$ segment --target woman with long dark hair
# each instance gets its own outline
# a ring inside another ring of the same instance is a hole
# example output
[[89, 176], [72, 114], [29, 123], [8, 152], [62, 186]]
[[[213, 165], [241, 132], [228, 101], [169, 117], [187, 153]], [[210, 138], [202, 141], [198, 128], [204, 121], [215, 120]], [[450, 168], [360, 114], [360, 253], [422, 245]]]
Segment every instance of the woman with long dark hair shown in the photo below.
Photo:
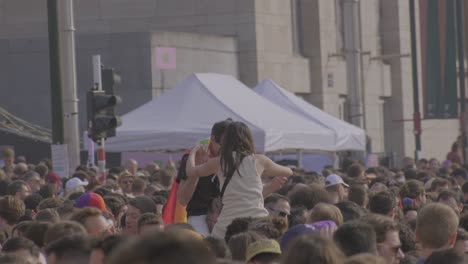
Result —
[[232, 122], [226, 129], [222, 139], [220, 153], [219, 157], [209, 159], [206, 163], [196, 166], [195, 163], [195, 156], [197, 152], [202, 150], [200, 146], [195, 147], [191, 152], [187, 164], [187, 175], [190, 177], [202, 177], [217, 174], [219, 178], [223, 206], [217, 222], [212, 232], [214, 237], [224, 238], [226, 228], [235, 218], [242, 217], [263, 217], [268, 216], [268, 212], [264, 207], [264, 202], [262, 193], [263, 187], [261, 176], [266, 175], [273, 177], [291, 176], [293, 172], [290, 168], [276, 164], [270, 159], [264, 155], [259, 154], [255, 154], [253, 139], [250, 129], [243, 122]]

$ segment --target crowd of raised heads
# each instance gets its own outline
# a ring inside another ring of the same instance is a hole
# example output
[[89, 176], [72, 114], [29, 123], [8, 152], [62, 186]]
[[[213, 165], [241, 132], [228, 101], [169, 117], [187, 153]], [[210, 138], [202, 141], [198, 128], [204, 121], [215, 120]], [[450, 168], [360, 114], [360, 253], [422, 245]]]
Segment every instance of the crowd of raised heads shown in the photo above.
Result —
[[0, 171], [0, 264], [121, 264], [184, 263], [201, 264], [232, 263], [355, 264], [468, 264], [468, 210], [464, 205], [468, 200], [468, 173], [456, 142], [444, 161], [406, 158], [398, 168], [376, 167], [366, 168], [361, 161], [346, 158], [342, 160], [340, 168], [327, 167], [315, 172], [279, 165], [266, 156], [256, 153], [251, 132], [245, 124], [227, 119], [213, 125], [209, 144], [195, 146], [184, 154], [181, 160], [161, 165], [155, 163], [141, 164], [134, 160], [128, 160], [120, 167], [110, 168], [105, 177], [93, 167], [80, 166], [66, 179], [54, 172], [50, 159], [45, 159], [37, 164], [28, 163], [28, 153], [15, 153], [13, 148], [4, 148], [1, 155], [4, 166]]

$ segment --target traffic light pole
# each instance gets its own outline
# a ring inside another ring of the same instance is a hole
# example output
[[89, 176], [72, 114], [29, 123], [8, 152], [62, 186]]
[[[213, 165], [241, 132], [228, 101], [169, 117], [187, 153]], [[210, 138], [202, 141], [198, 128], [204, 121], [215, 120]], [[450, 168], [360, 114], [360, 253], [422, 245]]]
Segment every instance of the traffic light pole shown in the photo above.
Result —
[[[106, 179], [106, 166], [105, 143], [105, 139], [101, 138], [98, 143], [97, 155], [98, 159], [98, 165], [100, 177], [101, 181]], [[101, 60], [100, 55], [93, 55], [93, 73], [94, 85], [93, 89], [99, 91], [103, 91], [102, 85], [101, 66]]]

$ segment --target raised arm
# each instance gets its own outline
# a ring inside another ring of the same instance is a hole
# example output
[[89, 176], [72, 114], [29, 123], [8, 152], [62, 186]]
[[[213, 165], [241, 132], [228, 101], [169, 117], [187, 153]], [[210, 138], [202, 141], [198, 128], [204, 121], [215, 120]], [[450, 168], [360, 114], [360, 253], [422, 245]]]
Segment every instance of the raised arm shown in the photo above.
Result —
[[190, 153], [187, 163], [186, 173], [189, 178], [192, 177], [204, 177], [212, 175], [218, 172], [220, 165], [219, 157], [208, 159], [207, 162], [199, 165], [196, 165], [195, 158], [197, 151], [200, 151], [201, 146], [196, 146]]

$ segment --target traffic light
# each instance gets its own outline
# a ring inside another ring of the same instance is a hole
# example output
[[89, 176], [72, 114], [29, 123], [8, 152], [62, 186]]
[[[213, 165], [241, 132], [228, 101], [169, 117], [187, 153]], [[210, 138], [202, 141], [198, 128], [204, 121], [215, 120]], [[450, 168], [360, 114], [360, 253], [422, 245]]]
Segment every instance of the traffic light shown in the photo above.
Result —
[[103, 91], [95, 90], [88, 91], [87, 101], [88, 127], [89, 129], [88, 134], [91, 139], [96, 142], [101, 139], [115, 136], [115, 131], [117, 127], [121, 125], [121, 118], [115, 114], [115, 106], [121, 102], [120, 97], [113, 94], [113, 87], [116, 82], [116, 75], [112, 69], [104, 69], [101, 71]]

